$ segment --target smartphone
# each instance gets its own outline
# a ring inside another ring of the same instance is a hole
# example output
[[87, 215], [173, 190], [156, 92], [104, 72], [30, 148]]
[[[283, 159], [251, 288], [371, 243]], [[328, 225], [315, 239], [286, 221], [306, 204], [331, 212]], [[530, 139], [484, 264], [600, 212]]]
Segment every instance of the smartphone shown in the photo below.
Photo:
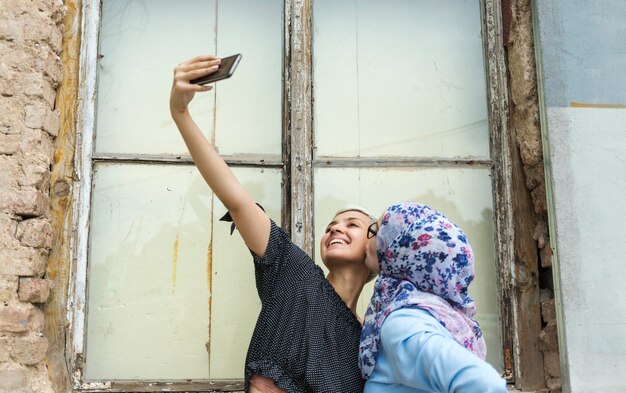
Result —
[[234, 73], [237, 66], [241, 58], [241, 54], [238, 54], [226, 57], [221, 59], [221, 62], [216, 72], [210, 74], [196, 79], [190, 80], [190, 83], [203, 85], [211, 83], [231, 77]]

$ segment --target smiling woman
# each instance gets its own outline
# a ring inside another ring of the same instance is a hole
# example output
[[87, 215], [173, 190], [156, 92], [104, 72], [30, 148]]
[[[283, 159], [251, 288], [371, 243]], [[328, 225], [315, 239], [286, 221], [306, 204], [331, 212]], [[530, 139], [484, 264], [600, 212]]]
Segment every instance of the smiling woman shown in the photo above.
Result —
[[373, 219], [365, 209], [356, 207], [354, 208], [340, 210], [335, 216], [333, 220], [327, 225], [325, 232], [320, 241], [320, 249], [322, 261], [328, 269], [335, 264], [336, 259], [340, 260], [344, 258], [348, 255], [358, 258], [364, 258], [364, 254], [366, 238], [363, 237], [363, 231], [366, 230]]
[[[195, 95], [207, 92], [211, 88], [190, 84], [191, 79], [214, 73], [221, 59], [210, 55], [202, 55], [181, 63], [175, 68], [170, 100], [170, 112], [202, 177], [227, 209], [244, 241], [253, 255], [256, 285], [262, 308], [248, 349], [245, 364], [245, 389], [255, 393], [258, 376], [271, 379], [277, 387], [290, 392], [322, 392], [326, 391], [361, 392], [363, 384], [356, 362], [360, 332], [360, 324], [356, 316], [356, 305], [361, 291], [370, 273], [364, 263], [369, 217], [361, 211], [349, 210], [335, 216], [321, 242], [322, 257], [330, 273], [326, 279], [322, 271], [304, 251], [293, 243], [288, 235], [272, 221], [240, 183], [215, 148], [203, 134], [191, 116], [188, 105]], [[320, 358], [329, 360], [319, 365]]]
[[[361, 392], [362, 382], [353, 358], [361, 329], [355, 310], [360, 292], [370, 273], [364, 264], [365, 228], [370, 218], [358, 211], [347, 211], [337, 215], [329, 225], [327, 234], [322, 240], [320, 246], [324, 262], [330, 273], [325, 279], [320, 268], [273, 225], [265, 258], [255, 260], [257, 267], [257, 279], [270, 288], [258, 287], [263, 307], [248, 353], [246, 377], [253, 373], [269, 377], [279, 386], [290, 392], [338, 390], [344, 392]], [[288, 359], [286, 364], [273, 364], [271, 359]], [[319, 364], [318, 358], [328, 359], [323, 364]], [[288, 373], [284, 367], [292, 371]]]

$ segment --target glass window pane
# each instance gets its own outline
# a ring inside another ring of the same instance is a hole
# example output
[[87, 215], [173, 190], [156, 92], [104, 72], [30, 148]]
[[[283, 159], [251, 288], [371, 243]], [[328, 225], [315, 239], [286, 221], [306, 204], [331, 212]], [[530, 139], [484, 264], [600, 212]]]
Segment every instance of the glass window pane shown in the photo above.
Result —
[[[226, 210], [219, 200], [214, 198], [215, 208], [213, 240], [213, 265], [211, 309], [210, 372], [211, 378], [244, 378], [243, 373], [246, 353], [261, 306], [255, 285], [254, 270], [251, 254], [237, 231], [231, 237], [230, 225], [218, 220]], [[234, 172], [241, 183], [257, 202], [261, 204], [276, 223], [281, 226], [281, 170], [262, 170], [247, 168], [237, 168]]]
[[485, 80], [481, 35], [480, 0], [460, 1], [453, 0], [393, 1], [357, 0], [345, 1], [315, 0], [313, 12], [314, 122], [317, 154], [323, 156], [356, 156], [489, 157]]
[[[219, 130], [216, 142], [222, 154], [243, 153], [279, 154], [281, 150], [282, 36], [282, 9], [279, 0], [259, 2], [248, 0], [227, 1], [207, 0], [191, 0], [177, 1], [157, 0], [128, 2], [105, 0], [102, 7], [102, 22], [100, 37], [96, 135], [96, 149], [98, 153], [157, 154], [185, 155], [187, 150], [169, 114], [169, 97], [174, 65], [200, 54], [217, 54], [223, 56], [242, 52], [243, 58], [234, 77], [216, 84], [216, 90], [198, 95], [191, 104], [191, 110], [199, 126], [209, 138], [213, 138], [215, 129]], [[245, 145], [237, 145], [229, 135], [248, 141]]]
[[[133, 379], [194, 379], [242, 377], [243, 358], [259, 309], [250, 254], [236, 235], [229, 237], [230, 225], [216, 222], [226, 211], [215, 200], [199, 173], [191, 166], [98, 164], [95, 168], [89, 260], [87, 335], [85, 379], [90, 380]], [[255, 199], [265, 206], [273, 218], [280, 218], [280, 170], [237, 169], [236, 173]]]
[[[314, 206], [315, 238], [317, 244], [323, 235], [326, 225], [332, 218], [335, 212], [344, 206], [357, 204], [364, 207], [378, 218], [390, 204], [405, 201], [415, 201], [426, 204], [444, 213], [467, 233], [475, 253], [476, 261], [476, 278], [471, 287], [470, 293], [475, 298], [478, 308], [477, 319], [483, 328], [488, 348], [488, 361], [498, 369], [502, 369], [499, 311], [497, 299], [493, 209], [490, 173], [489, 169], [433, 169], [396, 169], [320, 168], [315, 171], [315, 197]], [[363, 316], [372, 293], [373, 283], [366, 285], [359, 301], [359, 314]], [[322, 264], [318, 254], [315, 262]]]
[[223, 56], [238, 53], [242, 53], [242, 59], [234, 76], [228, 81], [215, 84], [217, 96], [216, 137], [216, 144], [222, 154], [247, 153], [281, 154], [282, 112], [282, 71], [283, 15], [282, 0], [227, 0], [218, 2], [218, 26], [217, 49], [219, 54]]

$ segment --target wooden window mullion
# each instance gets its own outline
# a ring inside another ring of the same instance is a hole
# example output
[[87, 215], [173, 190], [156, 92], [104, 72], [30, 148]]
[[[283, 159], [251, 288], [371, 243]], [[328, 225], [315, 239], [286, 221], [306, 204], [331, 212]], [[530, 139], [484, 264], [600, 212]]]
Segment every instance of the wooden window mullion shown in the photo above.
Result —
[[285, 8], [286, 60], [286, 91], [289, 103], [289, 113], [285, 115], [289, 120], [288, 131], [290, 147], [290, 191], [291, 217], [290, 224], [292, 241], [310, 255], [313, 255], [313, 216], [312, 212], [313, 198], [312, 147], [312, 85], [311, 38], [311, 4], [309, 0], [286, 0]]
[[516, 261], [515, 246], [520, 235], [515, 230], [515, 197], [513, 193], [513, 151], [516, 147], [514, 137], [508, 128], [508, 94], [507, 71], [502, 30], [503, 21], [500, 0], [481, 0], [481, 7], [486, 70], [491, 153], [494, 163], [493, 176], [495, 219], [496, 228], [495, 237], [502, 336], [504, 368], [505, 376], [518, 387], [524, 389], [543, 385], [542, 355], [538, 350], [538, 331], [532, 326], [540, 326], [540, 315], [538, 301], [538, 286], [528, 282], [533, 273], [528, 271], [525, 278], [519, 277], [522, 272]]

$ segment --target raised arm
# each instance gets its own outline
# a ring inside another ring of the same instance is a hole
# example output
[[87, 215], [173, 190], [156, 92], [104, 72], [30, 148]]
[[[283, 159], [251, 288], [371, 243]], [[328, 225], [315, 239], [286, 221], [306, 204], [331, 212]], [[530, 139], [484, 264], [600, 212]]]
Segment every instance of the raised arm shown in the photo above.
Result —
[[190, 80], [215, 72], [220, 62], [220, 58], [215, 56], [200, 56], [184, 62], [175, 67], [173, 84], [170, 99], [170, 109], [172, 117], [176, 124], [199, 171], [211, 189], [229, 211], [240, 233], [249, 249], [260, 257], [264, 256], [270, 232], [270, 222], [268, 216], [255, 203], [251, 197], [242, 186], [214, 147], [204, 136], [199, 128], [190, 115], [188, 105], [196, 93], [209, 91], [213, 87], [190, 84]]

